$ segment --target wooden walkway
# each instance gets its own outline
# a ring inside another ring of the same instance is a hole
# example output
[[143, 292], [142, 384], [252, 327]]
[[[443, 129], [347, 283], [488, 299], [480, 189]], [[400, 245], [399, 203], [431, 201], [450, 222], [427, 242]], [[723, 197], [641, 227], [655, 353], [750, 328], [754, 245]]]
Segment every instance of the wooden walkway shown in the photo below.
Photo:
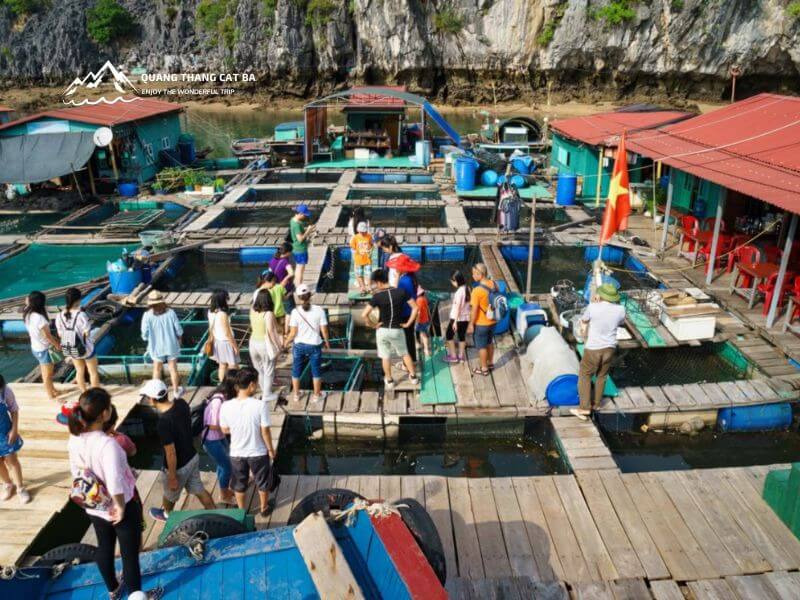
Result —
[[578, 473], [591, 470], [616, 470], [617, 466], [610, 451], [605, 444], [593, 420], [582, 421], [573, 417], [552, 417], [551, 421], [557, 437], [557, 443], [560, 448], [562, 456], [566, 458], [573, 472]]
[[[17, 563], [25, 554], [38, 535], [56, 513], [62, 510], [69, 500], [68, 495], [72, 480], [68, 462], [67, 445], [69, 434], [67, 428], [55, 421], [61, 406], [48, 400], [41, 384], [12, 383], [10, 387], [14, 392], [20, 408], [20, 434], [25, 443], [19, 454], [25, 483], [32, 496], [32, 501], [26, 505], [20, 505], [15, 497], [4, 503], [0, 503], [0, 529], [3, 533], [0, 543], [0, 565], [12, 565]], [[107, 386], [122, 421], [139, 400], [138, 388], [118, 386]], [[58, 389], [66, 392], [59, 398], [65, 401], [76, 399], [79, 393], [75, 385], [57, 385]]]

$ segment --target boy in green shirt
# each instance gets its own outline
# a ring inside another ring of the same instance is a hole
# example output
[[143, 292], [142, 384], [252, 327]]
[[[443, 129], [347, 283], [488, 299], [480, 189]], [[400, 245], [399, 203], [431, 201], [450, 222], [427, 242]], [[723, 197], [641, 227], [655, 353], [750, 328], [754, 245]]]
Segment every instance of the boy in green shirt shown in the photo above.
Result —
[[315, 225], [307, 222], [312, 217], [312, 213], [306, 204], [300, 204], [295, 209], [295, 214], [290, 221], [290, 233], [292, 244], [292, 251], [296, 266], [294, 282], [296, 286], [302, 284], [305, 266], [308, 262], [308, 241], [315, 229]]
[[288, 322], [285, 318], [286, 314], [284, 300], [288, 293], [285, 287], [278, 281], [277, 276], [269, 267], [261, 272], [259, 279], [259, 285], [253, 295], [253, 304], [259, 291], [266, 290], [270, 294], [274, 307], [274, 315], [285, 336], [288, 332]]

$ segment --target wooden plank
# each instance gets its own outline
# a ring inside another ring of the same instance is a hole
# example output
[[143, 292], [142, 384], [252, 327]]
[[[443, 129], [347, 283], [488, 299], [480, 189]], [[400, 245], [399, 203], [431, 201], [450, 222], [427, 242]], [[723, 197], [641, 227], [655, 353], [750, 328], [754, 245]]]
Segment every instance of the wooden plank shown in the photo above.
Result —
[[380, 482], [379, 497], [386, 502], [393, 502], [399, 500], [401, 497], [401, 476], [380, 476]]
[[362, 391], [360, 397], [361, 407], [360, 412], [369, 413], [374, 413], [378, 411], [379, 401], [379, 394], [375, 391]]
[[309, 516], [293, 530], [293, 537], [302, 556], [310, 575], [321, 598], [339, 598], [360, 599], [365, 597], [360, 587], [354, 576], [346, 559], [334, 537], [324, 517], [319, 512]]
[[[732, 590], [741, 598], [746, 599], [750, 598], [762, 600], [780, 600], [778, 593], [772, 586], [767, 579], [762, 576], [748, 575], [750, 576], [736, 576], [727, 578], [726, 580]], [[794, 598], [799, 597], [796, 592]]]
[[658, 580], [656, 581], [650, 581], [650, 589], [653, 596], [654, 600], [686, 600], [678, 585], [674, 580]]
[[[485, 574], [479, 541], [475, 523], [467, 480], [463, 478], [453, 478], [444, 480], [449, 490], [452, 519], [456, 550], [458, 554], [458, 572], [460, 576], [475, 579], [483, 578]], [[426, 502], [429, 502], [428, 484], [426, 478]]]
[[[426, 509], [436, 527], [443, 545], [448, 576], [450, 578], [460, 575], [464, 576], [464, 569], [456, 562], [456, 544], [454, 540], [454, 532], [457, 531], [456, 522], [462, 519], [461, 515], [452, 514], [448, 486], [448, 479], [441, 477], [427, 477], [423, 479], [419, 477], [404, 477], [402, 482], [404, 496], [411, 496], [407, 489], [407, 479], [417, 480], [411, 483], [417, 491], [413, 496], [419, 500], [423, 495]], [[480, 564], [480, 548], [469, 546], [478, 539], [471, 537], [475, 535], [474, 526], [471, 528], [462, 522], [461, 543], [467, 553], [477, 551], [477, 560]], [[423, 490], [419, 490], [418, 481], [424, 481]]]
[[774, 590], [782, 600], [793, 600], [797, 598], [800, 587], [800, 573], [796, 572], [789, 573], [785, 572], [772, 572], [764, 574], [764, 576]]
[[651, 600], [651, 595], [643, 579], [623, 579], [617, 581], [611, 582], [610, 586], [615, 600]]
[[719, 382], [718, 385], [727, 399], [734, 404], [744, 404], [748, 402], [747, 398], [734, 382]]
[[[475, 397], [480, 407], [488, 408], [499, 407], [499, 401], [491, 377], [481, 375], [471, 374], [471, 377], [474, 389]], [[473, 348], [467, 348], [468, 365], [470, 370], [481, 368], [477, 350]]]
[[499, 523], [499, 518], [492, 491], [490, 480], [485, 478], [467, 479], [476, 530], [479, 542], [485, 572], [495, 576], [506, 577], [512, 574], [508, 554], [504, 543], [502, 530]]
[[[405, 498], [412, 498], [418, 501], [421, 505], [426, 506], [425, 487], [425, 482], [423, 476], [403, 476], [400, 478], [401, 484], [401, 492], [400, 497]], [[449, 509], [447, 520], [449, 523]], [[452, 538], [452, 533], [450, 537]]]
[[692, 595], [695, 600], [740, 600], [737, 594], [731, 588], [725, 580], [719, 579], [710, 579], [712, 580], [693, 581], [688, 583], [688, 587]]
[[525, 529], [519, 526], [523, 521], [519, 505], [514, 489], [512, 480], [508, 478], [492, 478], [491, 485], [495, 503], [500, 522], [512, 573], [517, 576], [528, 576], [535, 579], [539, 579], [539, 574], [529, 539]]
[[516, 478], [512, 479], [515, 492], [520, 509], [521, 518], [525, 528], [533, 553], [540, 579], [544, 581], [551, 581], [564, 578], [564, 572], [561, 565], [539, 498], [533, 483], [533, 478]]
[[608, 582], [592, 581], [594, 582], [583, 582], [572, 585], [572, 597], [576, 600], [614, 600], [614, 595]]

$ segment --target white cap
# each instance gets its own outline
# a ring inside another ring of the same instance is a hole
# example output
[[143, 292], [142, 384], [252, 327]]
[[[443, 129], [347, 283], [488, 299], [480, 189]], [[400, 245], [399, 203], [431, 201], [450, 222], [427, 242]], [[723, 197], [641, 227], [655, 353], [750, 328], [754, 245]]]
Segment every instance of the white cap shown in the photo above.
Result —
[[359, 222], [357, 226], [357, 232], [360, 233], [365, 233], [368, 231], [368, 227], [366, 222]]
[[166, 399], [168, 389], [166, 385], [163, 381], [156, 379], [153, 379], [146, 381], [140, 390], [140, 395], [160, 400]]
[[296, 287], [295, 294], [298, 296], [304, 296], [312, 293], [308, 285], [306, 284], [301, 284]]

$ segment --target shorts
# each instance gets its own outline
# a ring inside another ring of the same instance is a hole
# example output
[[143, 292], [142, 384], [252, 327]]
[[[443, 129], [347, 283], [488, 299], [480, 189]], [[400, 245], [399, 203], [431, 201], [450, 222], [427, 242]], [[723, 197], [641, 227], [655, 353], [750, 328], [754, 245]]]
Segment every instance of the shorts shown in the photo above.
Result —
[[308, 251], [302, 252], [293, 252], [293, 255], [296, 265], [304, 265], [308, 264]]
[[431, 322], [430, 321], [422, 324], [418, 323], [415, 325], [415, 329], [416, 333], [421, 333], [428, 334], [430, 330], [431, 326]]
[[493, 343], [494, 325], [475, 325], [473, 336], [474, 345], [478, 350], [485, 348]]
[[320, 379], [322, 375], [321, 370], [322, 345], [312, 345], [300, 343], [295, 343], [292, 350], [292, 379], [298, 379], [301, 377], [307, 361], [310, 362], [310, 366], [313, 379]]
[[451, 318], [446, 328], [445, 337], [447, 341], [452, 341], [457, 334], [459, 342], [465, 342], [468, 325], [468, 321], [457, 321], [456, 323], [455, 332], [453, 329], [453, 324], [454, 322]]
[[390, 359], [393, 355], [401, 357], [409, 354], [403, 329], [386, 328], [380, 327], [376, 333], [376, 344], [378, 357], [382, 359]]
[[189, 494], [198, 495], [203, 493], [205, 489], [200, 477], [199, 462], [199, 456], [195, 455], [190, 461], [176, 471], [176, 475], [178, 480], [178, 488], [175, 490], [169, 490], [168, 479], [166, 471], [161, 471], [161, 478], [163, 489], [163, 497], [168, 501], [174, 503], [179, 499], [182, 490], [185, 489]]
[[357, 277], [361, 277], [365, 279], [369, 279], [372, 271], [371, 264], [372, 263], [364, 265], [356, 265], [354, 268], [356, 278]]
[[40, 351], [32, 350], [32, 354], [36, 359], [39, 365], [45, 365], [53, 363], [52, 358], [50, 356], [49, 350], [44, 350]]
[[252, 457], [230, 457], [232, 469], [231, 482], [230, 488], [235, 492], [244, 493], [248, 486], [251, 472], [258, 491], [264, 492], [269, 491], [271, 470], [271, 463], [269, 455]]
[[152, 357], [152, 358], [154, 362], [165, 363], [178, 360], [178, 356], [166, 355], [168, 356], [164, 356]]

